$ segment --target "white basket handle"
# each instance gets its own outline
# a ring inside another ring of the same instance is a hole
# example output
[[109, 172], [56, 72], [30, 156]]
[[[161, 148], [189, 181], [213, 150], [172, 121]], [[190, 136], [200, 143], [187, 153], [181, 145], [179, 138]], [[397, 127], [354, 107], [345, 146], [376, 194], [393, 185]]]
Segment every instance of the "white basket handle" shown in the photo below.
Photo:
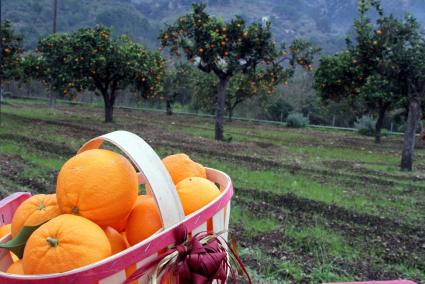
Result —
[[184, 219], [184, 212], [176, 190], [171, 178], [161, 160], [153, 149], [140, 137], [130, 132], [120, 130], [103, 135], [90, 140], [81, 147], [78, 152], [79, 153], [92, 149], [97, 149], [102, 145], [104, 141], [108, 141], [122, 150], [144, 176], [150, 186], [159, 209], [164, 229], [170, 228]]

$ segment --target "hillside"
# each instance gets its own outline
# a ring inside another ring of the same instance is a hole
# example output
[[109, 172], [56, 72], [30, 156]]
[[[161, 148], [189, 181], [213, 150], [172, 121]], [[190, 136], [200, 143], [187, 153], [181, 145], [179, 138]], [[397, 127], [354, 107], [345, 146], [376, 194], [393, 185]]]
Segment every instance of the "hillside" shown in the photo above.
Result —
[[[345, 36], [349, 31], [356, 13], [356, 0], [319, 0], [313, 1], [301, 0], [207, 0], [209, 11], [214, 15], [228, 18], [237, 14], [242, 16], [248, 21], [259, 21], [264, 17], [270, 18], [273, 23], [273, 32], [277, 40], [289, 41], [295, 37], [303, 37], [321, 45], [326, 52], [335, 51], [343, 46]], [[58, 31], [72, 31], [83, 26], [92, 26], [100, 23], [112, 26], [117, 34], [122, 33], [128, 33], [138, 40], [151, 47], [157, 46], [156, 35], [163, 25], [172, 21], [177, 17], [190, 9], [191, 0], [100, 0], [96, 1], [80, 0], [59, 1], [58, 22]], [[26, 40], [25, 44], [27, 48], [35, 46], [38, 38], [51, 32], [52, 0], [3, 0], [2, 5], [2, 18], [10, 19], [25, 36]], [[382, 0], [387, 11], [402, 16], [405, 12], [410, 11], [425, 25], [425, 0]]]

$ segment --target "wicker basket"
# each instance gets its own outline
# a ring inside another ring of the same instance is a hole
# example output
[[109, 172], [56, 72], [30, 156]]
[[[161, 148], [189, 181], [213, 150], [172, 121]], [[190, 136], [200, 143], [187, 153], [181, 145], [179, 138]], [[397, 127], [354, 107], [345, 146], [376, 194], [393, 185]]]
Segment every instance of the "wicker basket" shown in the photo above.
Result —
[[[28, 275], [13, 275], [0, 272], [0, 283], [47, 283], [51, 284], [70, 283], [123, 283], [132, 272], [157, 256], [159, 252], [163, 251], [175, 243], [174, 230], [182, 224], [193, 234], [204, 231], [220, 232], [228, 229], [230, 212], [230, 201], [233, 194], [233, 187], [229, 176], [218, 170], [207, 168], [207, 179], [219, 185], [222, 194], [203, 208], [185, 217], [179, 198], [171, 179], [160, 159], [154, 151], [143, 139], [132, 133], [124, 131], [116, 131], [111, 133], [94, 138], [80, 148], [79, 153], [87, 150], [99, 148], [107, 140], [125, 153], [138, 170], [139, 184], [149, 183], [161, 215], [163, 229], [147, 239], [121, 252], [103, 260], [84, 267], [63, 273], [32, 276]], [[30, 193], [18, 192], [0, 201], [0, 224], [10, 223], [17, 207], [25, 200], [30, 197]], [[0, 271], [5, 271], [12, 262], [9, 251], [4, 249], [0, 249]], [[151, 276], [149, 272], [137, 281], [139, 283], [147, 283]], [[9, 235], [0, 240], [4, 242], [10, 239]], [[222, 235], [227, 240], [227, 232]]]

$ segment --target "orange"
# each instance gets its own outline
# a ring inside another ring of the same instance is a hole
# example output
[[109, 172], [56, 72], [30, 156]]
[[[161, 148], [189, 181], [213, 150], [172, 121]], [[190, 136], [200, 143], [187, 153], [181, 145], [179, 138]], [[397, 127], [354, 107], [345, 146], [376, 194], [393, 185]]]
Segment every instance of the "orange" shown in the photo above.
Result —
[[185, 214], [188, 215], [194, 212], [203, 207], [220, 195], [220, 191], [216, 185], [212, 182], [204, 178], [196, 177], [190, 177], [192, 178], [187, 178], [179, 182], [176, 186], [177, 191], [181, 201]]
[[128, 220], [126, 231], [126, 236], [129, 244], [133, 245], [142, 241], [152, 235], [163, 227], [162, 226], [160, 215], [156, 202], [152, 196], [144, 196], [139, 199], [139, 203], [133, 210]]
[[20, 231], [23, 226], [33, 226], [38, 225], [57, 216], [61, 214], [61, 213], [57, 205], [56, 194], [39, 194], [31, 197], [24, 201], [17, 209], [14, 214], [11, 225], [11, 233], [14, 238]]
[[126, 242], [125, 242], [124, 238], [118, 231], [111, 227], [107, 227], [104, 231], [109, 241], [111, 248], [111, 254], [115, 254], [127, 248]]
[[[118, 222], [110, 226], [119, 232], [123, 232], [125, 230], [127, 223], [129, 215], [130, 217], [131, 212], [131, 210], [126, 217], [122, 219]], [[139, 195], [136, 200], [135, 205], [134, 203], [133, 208], [140, 202], [141, 198], [144, 195]]]
[[122, 233], [121, 231], [121, 234], [124, 240], [127, 247], [130, 247], [130, 243], [129, 245], [127, 238], [126, 233], [124, 230]]
[[103, 259], [111, 255], [111, 246], [105, 232], [95, 223], [85, 218], [69, 214], [65, 214], [57, 217], [44, 224], [34, 231], [28, 240], [24, 250], [23, 262], [23, 266], [25, 274], [44, 274], [65, 272]]
[[182, 180], [189, 177], [201, 177], [206, 178], [206, 171], [204, 167], [200, 164], [193, 161], [185, 154], [179, 154], [171, 155], [164, 158], [162, 161], [169, 173], [175, 185]]
[[109, 227], [111, 227], [115, 229], [115, 230], [119, 232], [123, 232], [125, 230], [128, 218], [131, 213], [130, 211], [127, 216], [123, 217], [122, 219], [115, 223], [110, 225]]
[[15, 262], [19, 261], [19, 258], [12, 252], [10, 252], [11, 256], [13, 262]]
[[24, 274], [22, 263], [22, 260], [18, 260], [20, 261], [15, 262], [10, 265], [6, 271], [6, 273], [15, 274]]
[[[5, 224], [1, 227], [0, 228], [0, 238], [2, 238], [8, 234], [11, 233], [11, 224]], [[10, 251], [11, 257], [12, 257], [12, 261], [15, 262], [19, 260], [19, 259], [14, 253]]]
[[86, 151], [75, 156], [66, 162], [60, 171], [57, 182], [57, 186], [56, 190], [59, 207], [63, 213], [80, 215], [91, 220], [99, 225], [103, 227], [110, 226], [119, 222], [127, 217], [133, 207], [137, 197], [138, 191], [138, 180], [136, 172], [131, 163], [123, 156], [108, 150], [96, 149]]
[[11, 224], [4, 224], [4, 225], [0, 227], [0, 238], [4, 237], [5, 236], [10, 233], [11, 233]]

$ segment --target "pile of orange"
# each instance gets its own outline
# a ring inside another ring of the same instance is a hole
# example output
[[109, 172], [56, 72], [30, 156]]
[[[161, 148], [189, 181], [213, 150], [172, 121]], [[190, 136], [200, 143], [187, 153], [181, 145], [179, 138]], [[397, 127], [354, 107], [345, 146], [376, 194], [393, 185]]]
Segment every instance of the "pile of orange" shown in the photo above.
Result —
[[[137, 174], [133, 166], [125, 157], [112, 151], [95, 149], [86, 151], [73, 157], [65, 163], [59, 173], [57, 180], [56, 194], [43, 194], [35, 195], [23, 202], [16, 211], [11, 223], [0, 228], [0, 237], [10, 233], [15, 238], [24, 226], [32, 226], [41, 225], [31, 235], [27, 241], [22, 259], [14, 258], [14, 262], [6, 272], [17, 274], [39, 274], [60, 273], [84, 266], [106, 258], [142, 241], [162, 229], [161, 217], [153, 195], [138, 195], [139, 189]], [[221, 193], [216, 185], [208, 180], [205, 168], [200, 164], [193, 161], [185, 154], [176, 154], [164, 158], [163, 162], [175, 185], [186, 215], [197, 211], [216, 198]]]

